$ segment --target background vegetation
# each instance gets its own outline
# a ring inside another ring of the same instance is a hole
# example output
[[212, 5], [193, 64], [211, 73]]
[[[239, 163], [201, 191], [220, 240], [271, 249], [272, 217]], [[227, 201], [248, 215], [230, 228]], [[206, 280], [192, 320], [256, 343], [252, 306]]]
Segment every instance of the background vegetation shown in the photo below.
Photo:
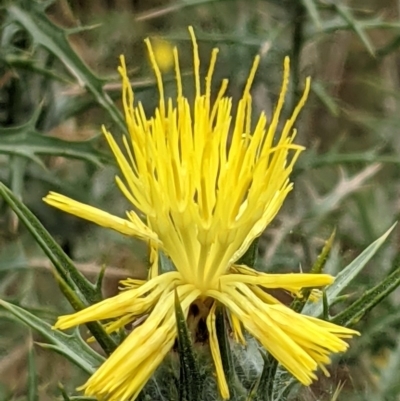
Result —
[[[255, 112], [265, 109], [270, 114], [279, 89], [284, 55], [291, 55], [292, 75], [291, 95], [287, 103], [288, 112], [302, 89], [305, 76], [312, 76], [312, 93], [298, 124], [299, 142], [308, 147], [295, 168], [295, 187], [282, 210], [260, 241], [258, 267], [268, 271], [309, 271], [333, 229], [337, 234], [325, 270], [335, 275], [398, 219], [400, 208], [400, 107], [399, 83], [400, 77], [400, 2], [393, 0], [340, 1], [318, 0], [153, 0], [149, 1], [131, 0], [56, 0], [45, 9], [42, 1], [5, 1], [0, 10], [0, 179], [28, 206], [55, 237], [85, 275], [93, 279], [105, 264], [104, 295], [109, 296], [116, 292], [118, 280], [129, 275], [145, 275], [146, 253], [140, 243], [55, 211], [44, 205], [40, 199], [51, 189], [120, 215], [127, 206], [113, 183], [116, 171], [100, 132], [100, 124], [106, 124], [117, 136], [124, 130], [119, 109], [120, 85], [116, 70], [119, 54], [125, 54], [136, 96], [151, 114], [158, 98], [143, 42], [144, 37], [153, 37], [162, 55], [163, 46], [178, 45], [185, 74], [185, 89], [188, 96], [192, 93], [191, 58], [188, 25], [194, 25], [205, 67], [212, 47], [218, 46], [220, 50], [215, 82], [226, 76], [230, 81], [230, 96], [240, 97], [254, 55], [260, 52], [262, 60], [253, 89]], [[400, 308], [400, 294], [397, 290], [354, 326], [364, 334], [354, 341], [345, 361], [335, 361], [330, 379], [322, 379], [314, 386], [295, 395], [298, 400], [400, 400]], [[52, 323], [59, 314], [71, 310], [54, 281], [49, 261], [6, 203], [0, 203], [0, 298], [22, 307]], [[59, 383], [71, 390], [84, 380], [80, 371], [60, 356], [33, 344], [42, 338], [14, 320], [0, 308], [0, 400], [52, 400], [60, 394]], [[350, 305], [370, 287], [380, 282], [399, 266], [399, 232], [398, 227], [348, 290], [345, 302]], [[165, 75], [168, 95], [175, 95], [172, 72], [166, 62]]]

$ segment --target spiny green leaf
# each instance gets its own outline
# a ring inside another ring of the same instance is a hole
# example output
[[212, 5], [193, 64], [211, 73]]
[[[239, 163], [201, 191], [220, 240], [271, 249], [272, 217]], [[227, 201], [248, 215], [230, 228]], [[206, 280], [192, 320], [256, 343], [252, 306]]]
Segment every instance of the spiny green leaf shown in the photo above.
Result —
[[[366, 249], [352, 262], [338, 274], [333, 284], [326, 288], [326, 293], [327, 300], [330, 304], [350, 282], [356, 277], [385, 241], [397, 223], [396, 223], [379, 238]], [[316, 317], [321, 316], [323, 309], [323, 299], [316, 302], [312, 302], [308, 301], [303, 310], [303, 314]]]
[[71, 35], [75, 35], [80, 33], [89, 31], [94, 30], [100, 27], [102, 25], [99, 23], [91, 25], [82, 25], [66, 29], [66, 31], [65, 31], [68, 36]]
[[71, 81], [62, 76], [56, 72], [46, 68], [41, 67], [34, 59], [32, 59], [30, 54], [23, 54], [19, 55], [11, 54], [2, 54], [0, 51], [0, 60], [7, 64], [8, 67], [21, 69], [36, 73], [40, 75], [51, 79], [57, 81], [65, 83], [71, 83]]
[[355, 324], [368, 312], [384, 299], [400, 285], [400, 266], [396, 270], [383, 280], [379, 284], [368, 290], [356, 301], [352, 305], [334, 317], [331, 321], [337, 324], [346, 326]]
[[[94, 107], [98, 106], [98, 102], [93, 97], [91, 94], [84, 93], [82, 94], [73, 95], [65, 94], [57, 103], [57, 117], [58, 121], [64, 121], [72, 117], [74, 117]], [[111, 99], [115, 100], [120, 98], [121, 96], [120, 92], [110, 92], [109, 95]]]
[[68, 358], [73, 363], [89, 374], [92, 374], [104, 360], [104, 358], [98, 354], [85, 343], [80, 336], [77, 329], [71, 336], [57, 330], [53, 330], [49, 324], [20, 307], [9, 303], [3, 300], [0, 300], [0, 305], [8, 311], [15, 317], [39, 333], [52, 344], [39, 344], [43, 347], [52, 349]]
[[180, 366], [179, 395], [179, 401], [201, 401], [201, 377], [198, 365], [191, 341], [190, 334], [186, 323], [186, 319], [180, 304], [177, 292], [175, 290], [175, 312], [177, 325]]
[[322, 24], [321, 19], [319, 15], [318, 9], [314, 1], [315, 0], [301, 0], [302, 3], [307, 12], [314, 24], [317, 30], [320, 31], [322, 27]]
[[317, 80], [313, 80], [312, 82], [311, 89], [312, 91], [319, 99], [324, 105], [327, 109], [334, 117], [338, 117], [340, 112], [340, 109], [338, 104], [334, 98], [329, 94], [325, 87], [323, 83]]
[[[365, 31], [370, 30], [378, 30], [376, 29], [385, 30], [393, 30], [397, 31], [400, 27], [400, 23], [397, 21], [386, 21], [379, 17], [363, 20], [358, 20], [357, 22], [360, 27]], [[341, 30], [351, 30], [354, 28], [344, 19], [340, 17], [322, 22], [322, 31], [327, 34]], [[311, 37], [317, 32], [314, 32], [310, 35], [310, 39]]]
[[338, 2], [334, 2], [333, 5], [337, 12], [349, 25], [354, 31], [363, 43], [368, 51], [372, 56], [375, 56], [375, 52], [371, 42], [366, 34], [362, 25], [356, 19], [348, 8]]
[[111, 159], [105, 154], [100, 152], [95, 148], [94, 144], [98, 137], [85, 141], [66, 141], [58, 138], [46, 136], [36, 131], [32, 126], [30, 122], [17, 127], [7, 128], [0, 128], [0, 154], [20, 156], [28, 159], [42, 166], [44, 165], [38, 155], [48, 155], [68, 157], [85, 161], [100, 166], [104, 163], [111, 163]]
[[88, 90], [94, 97], [99, 105], [105, 109], [113, 120], [120, 128], [124, 132], [127, 130], [122, 115], [106, 92], [103, 89], [103, 81], [96, 76], [75, 52], [67, 39], [67, 32], [50, 21], [41, 7], [33, 1], [29, 11], [15, 4], [11, 4], [7, 9], [10, 19], [20, 24], [32, 37], [36, 43], [41, 45], [58, 58], [63, 63], [66, 68], [76, 79], [80, 85]]
[[[57, 105], [57, 116], [59, 121], [63, 121], [73, 116], [75, 116], [98, 105], [98, 104], [91, 94], [83, 93], [79, 93], [75, 94], [66, 94]], [[136, 95], [151, 88], [155, 88], [156, 82], [154, 78], [145, 78], [138, 80], [132, 80], [131, 85]], [[105, 84], [104, 89], [113, 100], [120, 99], [121, 95], [121, 90], [119, 85], [116, 86], [113, 84], [114, 78], [110, 78], [110, 85]], [[165, 84], [172, 81], [176, 78], [167, 76], [163, 80]], [[183, 76], [188, 74], [182, 74]]]
[[227, 0], [193, 0], [189, 1], [185, 0], [179, 0], [175, 2], [173, 7], [166, 7], [158, 8], [151, 9], [143, 13], [136, 16], [136, 21], [142, 21], [147, 20], [174, 12], [187, 8], [205, 5], [205, 4], [210, 3], [218, 2], [227, 1]]

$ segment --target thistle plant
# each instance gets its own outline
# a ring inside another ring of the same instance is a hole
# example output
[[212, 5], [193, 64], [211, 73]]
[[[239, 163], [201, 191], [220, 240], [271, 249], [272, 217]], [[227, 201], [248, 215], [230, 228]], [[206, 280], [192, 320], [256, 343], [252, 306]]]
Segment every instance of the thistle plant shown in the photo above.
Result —
[[[71, 396], [61, 387], [64, 400], [155, 401], [252, 400], [259, 401], [286, 400], [295, 386], [310, 386], [322, 374], [329, 376], [331, 360], [347, 352], [351, 338], [360, 334], [353, 327], [362, 316], [398, 286], [400, 279], [399, 268], [349, 307], [332, 317], [330, 305], [338, 300], [339, 294], [357, 275], [389, 235], [389, 230], [335, 277], [323, 272], [333, 241], [333, 235], [327, 242], [310, 272], [268, 273], [258, 270], [253, 263], [258, 239], [277, 215], [293, 186], [291, 174], [304, 147], [297, 143], [295, 124], [310, 92], [310, 78], [305, 79], [303, 92], [288, 119], [282, 117], [290, 79], [290, 59], [284, 58], [281, 89], [271, 118], [262, 111], [254, 122], [251, 89], [260, 60], [258, 55], [250, 66], [247, 81], [238, 104], [226, 95], [229, 81], [223, 80], [215, 93], [212, 89], [214, 72], [218, 67], [218, 48], [213, 49], [204, 78], [201, 73], [199, 51], [194, 29], [189, 28], [193, 52], [194, 99], [187, 97], [177, 47], [172, 50], [176, 85], [176, 99], [166, 98], [164, 89], [163, 66], [150, 39], [145, 40], [159, 95], [158, 107], [149, 115], [135, 98], [124, 57], [120, 58], [119, 72], [122, 79], [122, 101], [126, 132], [121, 138], [103, 127], [103, 134], [120, 171], [115, 181], [120, 193], [131, 204], [124, 218], [51, 191], [43, 200], [46, 204], [90, 222], [143, 242], [148, 249], [149, 263], [146, 280], [128, 277], [120, 281], [119, 295], [104, 299], [101, 293], [102, 273], [95, 285], [86, 280], [25, 205], [1, 183], [0, 194], [31, 233], [54, 265], [55, 279], [75, 312], [60, 317], [50, 325], [17, 305], [0, 300], [0, 304], [14, 316], [39, 332], [49, 342], [43, 346], [61, 353], [89, 375], [77, 390], [84, 396]], [[89, 332], [83, 341], [78, 328], [68, 335], [63, 331], [85, 325]], [[27, 16], [17, 8], [10, 7], [11, 13], [25, 22]]]
[[[296, 132], [293, 125], [306, 100], [310, 85], [307, 79], [304, 93], [290, 118], [279, 133], [278, 124], [289, 82], [289, 59], [285, 58], [282, 88], [277, 105], [270, 123], [263, 112], [253, 125], [250, 89], [259, 61], [256, 57], [235, 114], [232, 113], [232, 100], [225, 96], [228, 82], [223, 81], [216, 99], [212, 102], [211, 83], [219, 49], [213, 50], [203, 89], [197, 44], [193, 29], [189, 28], [193, 45], [194, 75], [196, 96], [192, 107], [184, 95], [177, 48], [174, 53], [177, 93], [176, 104], [164, 98], [163, 80], [149, 40], [146, 41], [160, 96], [159, 104], [152, 117], [147, 117], [141, 104], [135, 105], [124, 59], [119, 69], [123, 83], [122, 99], [129, 136], [123, 136], [123, 151], [112, 136], [103, 126], [104, 134], [122, 173], [115, 181], [132, 206], [124, 219], [70, 199], [60, 194], [50, 193], [44, 200], [49, 205], [126, 235], [139, 238], [148, 244], [153, 259], [147, 280], [126, 279], [122, 283], [121, 293], [73, 314], [60, 317], [53, 328], [64, 329], [94, 321], [105, 321], [106, 332], [113, 333], [144, 316], [144, 321], [135, 328], [83, 386], [86, 395], [113, 401], [136, 399], [149, 379], [171, 350], [177, 338], [176, 299], [187, 318], [191, 306], [196, 304], [207, 327], [209, 344], [221, 398], [228, 399], [231, 393], [226, 379], [216, 327], [216, 311], [219, 304], [223, 308], [234, 340], [246, 345], [245, 332], [259, 342], [275, 359], [304, 385], [310, 385], [319, 366], [326, 374], [331, 354], [346, 351], [348, 344], [343, 340], [359, 333], [353, 330], [295, 312], [267, 292], [271, 289], [279, 289], [298, 295], [302, 289], [322, 287], [333, 283], [333, 277], [325, 274], [267, 274], [237, 263], [253, 242], [265, 229], [278, 212], [291, 188], [290, 174], [303, 147], [294, 143]], [[157, 256], [161, 250], [171, 260], [174, 270], [166, 272], [160, 271]]]

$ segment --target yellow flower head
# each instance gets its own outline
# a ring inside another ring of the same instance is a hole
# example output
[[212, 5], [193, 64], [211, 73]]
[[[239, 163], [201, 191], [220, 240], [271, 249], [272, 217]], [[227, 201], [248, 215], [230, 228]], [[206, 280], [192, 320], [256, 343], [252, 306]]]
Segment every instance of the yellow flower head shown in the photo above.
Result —
[[[54, 327], [64, 329], [91, 321], [113, 319], [106, 327], [111, 332], [148, 313], [147, 319], [135, 329], [83, 386], [87, 395], [114, 401], [135, 398], [172, 347], [177, 336], [174, 303], [175, 289], [185, 315], [194, 301], [213, 300], [207, 319], [211, 351], [216, 369], [218, 385], [223, 399], [230, 396], [223, 370], [215, 324], [216, 301], [225, 307], [231, 322], [234, 338], [244, 343], [243, 328], [254, 337], [290, 372], [304, 385], [309, 385], [315, 377], [315, 370], [330, 362], [329, 354], [345, 351], [348, 344], [341, 338], [349, 338], [357, 332], [311, 317], [297, 314], [265, 291], [277, 288], [296, 293], [302, 288], [326, 286], [334, 280], [331, 276], [323, 274], [266, 274], [235, 264], [276, 215], [292, 186], [289, 177], [295, 162], [303, 148], [293, 143], [297, 131], [292, 127], [309, 93], [310, 83], [307, 78], [304, 93], [293, 113], [277, 135], [277, 128], [289, 81], [289, 59], [285, 58], [282, 89], [270, 123], [262, 112], [255, 123], [251, 122], [251, 87], [259, 61], [256, 57], [236, 112], [232, 112], [232, 99], [225, 96], [228, 82], [224, 79], [215, 98], [211, 93], [212, 80], [218, 49], [213, 50], [203, 88], [200, 76], [200, 63], [195, 35], [189, 27], [193, 44], [195, 97], [193, 105], [184, 97], [177, 48], [173, 50], [177, 88], [177, 101], [165, 100], [162, 77], [150, 41], [146, 41], [160, 96], [159, 105], [151, 117], [146, 116], [142, 103], [135, 104], [123, 56], [119, 70], [123, 83], [123, 104], [129, 136], [123, 138], [123, 148], [119, 147], [111, 134], [103, 127], [104, 134], [122, 172], [122, 177], [116, 177], [117, 186], [133, 206], [124, 219], [51, 192], [44, 200], [48, 204], [97, 224], [149, 242], [154, 261], [147, 281], [129, 280], [123, 281], [124, 289], [120, 294], [71, 315], [60, 317]], [[155, 257], [160, 249], [173, 261], [176, 270], [159, 274]]]

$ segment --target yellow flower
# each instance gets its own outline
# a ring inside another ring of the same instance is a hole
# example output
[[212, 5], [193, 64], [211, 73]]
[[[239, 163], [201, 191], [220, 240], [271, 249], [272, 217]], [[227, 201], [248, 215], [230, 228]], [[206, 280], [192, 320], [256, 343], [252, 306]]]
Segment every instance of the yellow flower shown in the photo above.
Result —
[[[330, 362], [329, 354], [345, 351], [349, 345], [343, 340], [358, 332], [294, 312], [264, 290], [279, 288], [296, 294], [305, 287], [318, 287], [332, 284], [333, 277], [323, 274], [265, 274], [242, 265], [235, 264], [276, 215], [293, 185], [288, 178], [303, 147], [293, 143], [297, 131], [292, 128], [309, 92], [310, 83], [307, 79], [304, 93], [293, 113], [276, 136], [289, 78], [289, 58], [285, 59], [282, 89], [273, 116], [269, 124], [263, 112], [252, 125], [250, 88], [260, 59], [256, 56], [242, 96], [233, 114], [232, 99], [225, 96], [228, 82], [224, 80], [215, 98], [211, 93], [212, 80], [218, 49], [213, 50], [203, 89], [200, 77], [200, 63], [195, 35], [191, 26], [189, 30], [193, 42], [195, 97], [193, 105], [184, 97], [177, 48], [173, 50], [177, 88], [177, 101], [165, 100], [162, 77], [150, 41], [146, 40], [160, 95], [159, 105], [152, 117], [147, 117], [141, 103], [135, 104], [123, 56], [119, 70], [123, 83], [123, 104], [129, 136], [123, 138], [122, 151], [109, 131], [102, 129], [122, 173], [122, 178], [116, 177], [117, 186], [133, 206], [124, 219], [51, 192], [44, 200], [48, 204], [79, 217], [148, 242], [154, 261], [146, 281], [128, 279], [123, 282], [124, 289], [120, 294], [71, 315], [60, 317], [54, 328], [65, 329], [91, 321], [113, 319], [105, 327], [111, 332], [148, 313], [147, 319], [135, 329], [83, 386], [86, 394], [113, 401], [134, 399], [171, 349], [177, 336], [174, 306], [175, 289], [186, 316], [192, 302], [213, 301], [207, 319], [211, 351], [215, 365], [219, 389], [223, 398], [229, 398], [229, 391], [223, 370], [215, 324], [215, 311], [217, 301], [227, 309], [235, 339], [244, 342], [243, 328], [253, 336], [290, 372], [304, 385], [309, 385], [316, 378], [315, 370]], [[156, 257], [158, 250], [162, 250], [172, 261], [176, 270], [159, 274]]]

